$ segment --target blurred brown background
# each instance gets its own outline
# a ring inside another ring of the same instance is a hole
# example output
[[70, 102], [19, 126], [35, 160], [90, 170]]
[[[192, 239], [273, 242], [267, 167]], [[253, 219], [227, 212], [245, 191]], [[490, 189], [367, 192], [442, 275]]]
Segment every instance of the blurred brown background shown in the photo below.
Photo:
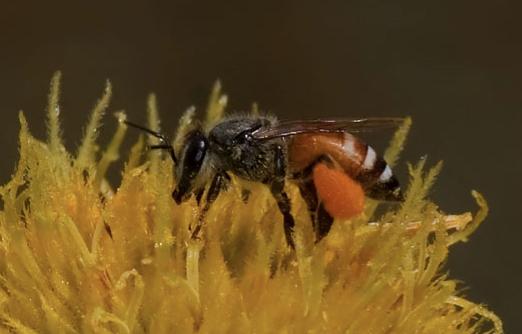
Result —
[[[103, 3], [66, 1], [18, 4], [4, 1], [0, 9], [0, 97], [2, 160], [0, 167], [0, 181], [4, 184], [13, 170], [17, 156], [18, 110], [23, 109], [29, 118], [31, 130], [40, 138], [45, 134], [44, 111], [50, 77], [57, 68], [63, 71], [62, 119], [68, 148], [75, 150], [88, 112], [103, 90], [105, 78], [110, 78], [115, 88], [110, 110], [125, 109], [133, 120], [143, 123], [147, 93], [157, 92], [164, 130], [172, 132], [180, 114], [189, 105], [204, 106], [211, 84], [219, 77], [230, 97], [230, 111], [247, 110], [253, 101], [283, 118], [412, 115], [414, 127], [403, 159], [397, 170], [402, 179], [406, 178], [405, 161], [415, 161], [427, 153], [430, 164], [444, 158], [445, 168], [432, 194], [444, 211], [457, 213], [477, 209], [469, 191], [476, 188], [485, 194], [491, 206], [490, 216], [468, 243], [454, 246], [447, 268], [452, 278], [465, 281], [465, 294], [475, 301], [487, 304], [504, 319], [506, 333], [522, 333], [522, 325], [519, 320], [522, 299], [520, 253], [522, 213], [520, 209], [521, 190], [522, 52], [520, 9], [508, 1], [331, 1], [266, 1], [248, 2], [234, 0], [225, 2], [181, 1], [108, 1]], [[107, 117], [102, 139], [106, 141], [115, 125], [112, 117]], [[369, 139], [381, 148], [391, 133], [385, 132]]]

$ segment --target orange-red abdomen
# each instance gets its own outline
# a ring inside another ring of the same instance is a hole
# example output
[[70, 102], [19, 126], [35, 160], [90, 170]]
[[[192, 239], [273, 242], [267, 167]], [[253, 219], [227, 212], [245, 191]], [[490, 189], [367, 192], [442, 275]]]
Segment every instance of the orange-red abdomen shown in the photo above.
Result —
[[317, 163], [313, 169], [313, 179], [318, 195], [322, 202], [327, 212], [333, 217], [345, 219], [351, 218], [361, 213], [364, 209], [365, 195], [364, 191], [360, 183], [354, 180], [342, 171], [329, 168], [325, 163]]
[[[293, 137], [289, 145], [288, 161], [291, 172], [295, 175], [302, 176], [310, 171], [310, 167], [319, 162], [327, 161], [333, 165], [337, 171], [339, 180], [346, 179], [343, 183], [352, 182], [358, 183], [369, 197], [380, 200], [401, 201], [402, 197], [398, 181], [394, 176], [391, 169], [381, 156], [377, 154], [375, 150], [350, 133], [320, 133], [297, 135]], [[344, 172], [345, 176], [339, 176]]]
[[290, 168], [295, 171], [299, 171], [309, 166], [313, 163], [320, 157], [325, 155], [333, 159], [344, 171], [352, 176], [358, 175], [361, 170], [367, 149], [367, 145], [348, 133], [329, 133], [327, 134], [310, 134], [298, 135], [293, 138], [289, 150], [289, 160]]

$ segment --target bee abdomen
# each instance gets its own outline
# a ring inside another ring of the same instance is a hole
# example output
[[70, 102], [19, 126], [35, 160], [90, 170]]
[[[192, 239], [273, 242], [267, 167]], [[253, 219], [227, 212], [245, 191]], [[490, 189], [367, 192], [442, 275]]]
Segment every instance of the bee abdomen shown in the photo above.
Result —
[[311, 134], [296, 136], [290, 146], [290, 150], [289, 160], [291, 168], [295, 171], [303, 170], [313, 164], [319, 159], [326, 156], [331, 159], [348, 175], [360, 183], [369, 197], [381, 200], [401, 200], [402, 196], [400, 192], [399, 184], [390, 167], [381, 156], [379, 156], [373, 148], [349, 133], [338, 133], [334, 134]]

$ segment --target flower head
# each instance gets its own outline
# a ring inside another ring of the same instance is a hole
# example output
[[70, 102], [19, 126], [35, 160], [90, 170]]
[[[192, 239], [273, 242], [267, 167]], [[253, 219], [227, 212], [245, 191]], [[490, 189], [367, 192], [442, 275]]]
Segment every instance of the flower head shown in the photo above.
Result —
[[[457, 283], [441, 270], [450, 246], [467, 238], [485, 218], [488, 205], [479, 193], [472, 192], [480, 208], [476, 214], [445, 215], [426, 196], [440, 169], [440, 163], [426, 172], [424, 160], [410, 167], [411, 180], [402, 205], [390, 208], [380, 218], [375, 218], [376, 202], [367, 201], [363, 214], [350, 220], [337, 220], [326, 237], [316, 245], [307, 209], [295, 185], [287, 184], [296, 220], [295, 234], [296, 250], [286, 246], [279, 210], [266, 186], [233, 178], [231, 187], [217, 199], [208, 212], [201, 239], [192, 240], [188, 229], [197, 220], [200, 208], [193, 198], [177, 206], [170, 195], [174, 181], [172, 161], [153, 150], [144, 157], [144, 141], [140, 138], [132, 149], [122, 174], [121, 185], [113, 191], [104, 174], [116, 158], [127, 127], [120, 121], [111, 143], [97, 156], [96, 134], [111, 94], [110, 83], [95, 107], [77, 155], [67, 152], [62, 145], [58, 116], [59, 73], [52, 80], [48, 111], [49, 138], [44, 143], [31, 135], [24, 117], [20, 114], [20, 160], [11, 181], [0, 189], [3, 206], [0, 215], [0, 323], [3, 328], [18, 333], [129, 333], [242, 332], [453, 333], [502, 332], [501, 321], [490, 311], [459, 296]], [[216, 85], [208, 108], [207, 125], [221, 118], [226, 101]], [[386, 155], [388, 161], [395, 164], [410, 125], [409, 119], [397, 132]], [[154, 129], [160, 123], [152, 97], [149, 102], [149, 125]], [[192, 111], [183, 118], [180, 132], [190, 126]], [[241, 200], [245, 188], [251, 192], [248, 201]]]

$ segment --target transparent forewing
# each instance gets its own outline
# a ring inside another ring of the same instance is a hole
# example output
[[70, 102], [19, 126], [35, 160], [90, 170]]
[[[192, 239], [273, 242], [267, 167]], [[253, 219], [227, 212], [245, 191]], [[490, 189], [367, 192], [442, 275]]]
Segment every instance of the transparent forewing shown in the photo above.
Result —
[[382, 129], [398, 127], [404, 120], [404, 118], [396, 117], [377, 117], [373, 118], [341, 119], [309, 120], [283, 121], [267, 128], [263, 128], [258, 130], [252, 134], [255, 139], [267, 139], [289, 136], [306, 133], [323, 133], [346, 132], [358, 133], [363, 132], [367, 132]]

